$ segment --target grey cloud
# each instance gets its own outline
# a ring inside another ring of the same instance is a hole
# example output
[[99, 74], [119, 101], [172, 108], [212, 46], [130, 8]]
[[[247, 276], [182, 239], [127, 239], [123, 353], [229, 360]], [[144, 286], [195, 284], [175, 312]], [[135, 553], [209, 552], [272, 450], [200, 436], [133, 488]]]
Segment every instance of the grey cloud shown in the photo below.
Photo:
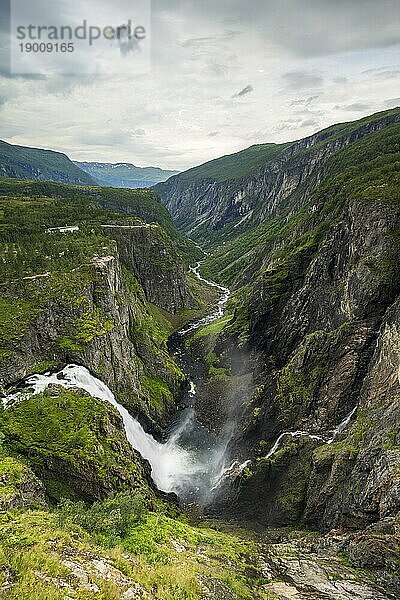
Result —
[[301, 121], [301, 119], [295, 119], [291, 118], [280, 122], [275, 126], [274, 131], [279, 132], [296, 130], [298, 127]]
[[380, 67], [369, 69], [362, 71], [362, 74], [366, 75], [370, 75], [379, 78], [384, 79], [388, 79], [398, 77], [400, 73], [400, 70], [394, 67], [383, 66]]
[[360, 103], [356, 102], [348, 105], [337, 105], [336, 104], [335, 109], [347, 111], [352, 112], [363, 112], [371, 109], [370, 105], [364, 103]]
[[195, 38], [190, 38], [186, 40], [182, 43], [182, 47], [200, 47], [207, 46], [223, 41], [229, 41], [241, 34], [241, 31], [227, 31], [221, 34], [212, 36], [207, 36]]
[[118, 131], [88, 131], [80, 133], [80, 139], [82, 144], [85, 144], [99, 146], [112, 146], [113, 144], [117, 144], [126, 143], [129, 137], [128, 133], [124, 131], [116, 130]]
[[310, 105], [313, 101], [319, 98], [318, 94], [314, 96], [311, 96], [307, 98], [299, 99], [291, 101], [290, 106], [306, 106]]
[[232, 0], [228, 3], [211, 0], [204, 0], [200, 3], [184, 3], [180, 0], [158, 0], [156, 6], [163, 10], [202, 21], [207, 17], [212, 22], [223, 23], [233, 28], [251, 29], [258, 34], [259, 38], [268, 40], [276, 47], [284, 48], [298, 56], [322, 56], [335, 53], [373, 48], [385, 48], [399, 43], [400, 15], [398, 0], [350, 0], [335, 0], [267, 0], [253, 0], [249, 3], [245, 3], [241, 0]]
[[385, 106], [389, 108], [394, 108], [400, 106], [400, 98], [392, 98], [394, 99], [389, 99], [385, 100]]
[[387, 71], [391, 69], [391, 67], [387, 66], [379, 66], [381, 67], [377, 67], [368, 69], [362, 71], [362, 74], [374, 74], [378, 73], [382, 71]]
[[318, 126], [318, 121], [317, 121], [313, 119], [307, 119], [302, 122], [300, 126], [303, 128], [308, 127], [314, 127]]
[[250, 85], [248, 85], [232, 96], [232, 98], [241, 97], [242, 97], [252, 92], [254, 88]]
[[382, 79], [387, 79], [398, 78], [400, 74], [400, 70], [394, 69], [395, 70], [385, 71], [384, 71], [378, 74], [377, 76]]
[[316, 88], [322, 86], [324, 80], [322, 76], [318, 74], [313, 72], [303, 71], [297, 71], [293, 72], [289, 72], [282, 75], [282, 79], [286, 88], [293, 89], [305, 89]]
[[215, 60], [211, 60], [210, 62], [209, 60], [207, 67], [209, 72], [214, 75], [218, 77], [220, 77], [224, 76], [228, 73], [229, 67], [226, 65], [219, 62]]

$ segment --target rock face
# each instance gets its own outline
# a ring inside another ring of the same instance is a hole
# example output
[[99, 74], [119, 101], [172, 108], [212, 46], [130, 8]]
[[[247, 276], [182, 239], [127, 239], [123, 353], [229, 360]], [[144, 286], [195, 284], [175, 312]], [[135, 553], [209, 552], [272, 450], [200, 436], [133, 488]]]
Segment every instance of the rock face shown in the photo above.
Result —
[[[278, 268], [267, 253], [248, 300], [248, 331], [247, 350], [253, 357], [252, 365], [258, 375], [259, 390], [250, 400], [236, 442], [247, 459], [249, 452], [256, 457], [249, 469], [251, 474], [237, 482], [235, 491], [228, 493], [226, 502], [231, 508], [233, 492], [237, 511], [270, 523], [288, 524], [304, 520], [315, 528], [343, 527], [356, 529], [388, 517], [394, 517], [400, 509], [399, 382], [399, 305], [400, 280], [396, 258], [399, 250], [397, 237], [391, 234], [400, 228], [400, 211], [398, 205], [375, 201], [373, 206], [361, 200], [348, 203], [339, 223], [333, 224], [317, 249], [306, 248], [298, 252], [277, 283]], [[264, 458], [284, 431], [309, 434], [299, 438], [287, 437], [270, 458]], [[352, 412], [352, 416], [344, 430], [339, 426]]]
[[37, 478], [30, 468], [16, 458], [7, 456], [0, 459], [0, 507], [1, 511], [15, 510], [16, 509], [43, 508], [46, 506], [45, 495], [45, 488], [41, 480]]
[[313, 467], [308, 488], [305, 518], [311, 522], [321, 522], [325, 528], [341, 525], [353, 528], [363, 527], [368, 522], [372, 523], [397, 515], [400, 505], [400, 448], [399, 415], [400, 399], [399, 376], [400, 326], [400, 302], [397, 300], [388, 310], [382, 323], [376, 343], [376, 347], [360, 392], [356, 421], [342, 441], [326, 452], [324, 447], [314, 456]]
[[105, 232], [109, 234], [117, 243], [121, 261], [134, 274], [141, 284], [148, 301], [174, 314], [180, 309], [194, 307], [196, 304], [187, 289], [185, 278], [185, 269], [171, 241], [158, 225], [137, 225], [113, 226], [104, 226]]
[[219, 180], [207, 176], [207, 169], [204, 177], [190, 178], [190, 172], [175, 176], [155, 187], [156, 193], [169, 210], [180, 228], [196, 239], [207, 239], [212, 231], [221, 229], [228, 224], [235, 224], [238, 232], [257, 225], [293, 204], [298, 206], [306, 201], [312, 191], [325, 177], [328, 160], [340, 150], [370, 134], [379, 130], [400, 119], [400, 112], [396, 109], [388, 113], [383, 113], [370, 120], [366, 119], [353, 123], [351, 128], [344, 125], [336, 126], [289, 145], [283, 145], [281, 150], [275, 153], [271, 159], [267, 159], [265, 165], [251, 172], [248, 176], [237, 179], [228, 174], [225, 179], [222, 165]]
[[[398, 370], [400, 273], [398, 268], [400, 217], [398, 194], [398, 154], [400, 146], [399, 110], [334, 128], [287, 147], [239, 189], [237, 181], [213, 183], [213, 193], [187, 187], [199, 195], [197, 206], [203, 218], [210, 207], [208, 227], [245, 217], [250, 233], [230, 240], [231, 248], [236, 243], [238, 257], [250, 248], [251, 261], [238, 263], [232, 302], [234, 318], [223, 327], [214, 348], [216, 366], [228, 368], [225, 373], [233, 382], [238, 373], [232, 366], [239, 349], [248, 358], [241, 363], [254, 377], [256, 391], [242, 398], [243, 414], [238, 416], [232, 444], [232, 456], [245, 466], [223, 482], [213, 512], [275, 525], [303, 522], [326, 531], [334, 527], [356, 530], [395, 516], [400, 512], [400, 452], [399, 435], [400, 407]], [[171, 188], [166, 202], [183, 224], [190, 201], [181, 190]], [[239, 193], [237, 206], [245, 207], [240, 215], [227, 200], [233, 197], [233, 185]], [[178, 178], [172, 179], [165, 186], [178, 185]], [[190, 226], [196, 226], [197, 215], [193, 214]], [[214, 207], [212, 199], [222, 194]], [[212, 415], [214, 404], [207, 411]]]
[[[63, 497], [82, 498], [88, 501], [100, 500], [123, 489], [138, 491], [145, 497], [151, 498], [153, 494], [149, 466], [131, 446], [125, 436], [122, 419], [115, 409], [106, 402], [92, 397], [82, 390], [73, 388], [66, 390], [60, 386], [53, 385], [40, 394], [19, 401], [7, 408], [2, 416], [2, 434], [7, 448], [24, 456], [41, 481], [34, 477], [27, 467], [17, 476], [14, 468], [15, 491], [7, 501], [10, 508], [26, 507], [29, 500], [43, 503], [44, 493], [42, 481], [46, 484], [47, 493], [52, 500], [58, 500]], [[7, 476], [11, 477], [11, 467]]]
[[28, 322], [8, 343], [10, 356], [0, 363], [0, 378], [4, 386], [13, 383], [31, 373], [62, 363], [72, 362], [84, 365], [106, 383], [133, 414], [138, 414], [145, 425], [158, 432], [167, 422], [169, 415], [175, 406], [173, 395], [179, 397], [183, 376], [168, 355], [163, 332], [157, 334], [156, 326], [148, 307], [141, 287], [132, 274], [122, 269], [115, 243], [111, 243], [100, 255], [95, 256], [90, 264], [83, 265], [65, 275], [49, 274], [17, 281], [14, 288], [9, 290], [10, 300], [23, 297], [27, 299], [30, 311]]
[[[397, 267], [398, 241], [391, 233], [400, 227], [400, 211], [396, 205], [375, 202], [373, 206], [361, 201], [349, 203], [343, 214], [343, 221], [332, 226], [317, 251], [301, 250], [280, 281], [277, 294], [274, 266], [267, 262], [255, 282], [249, 304], [249, 350], [254, 353], [254, 364], [258, 364], [261, 391], [250, 403], [243, 437], [257, 455], [264, 454], [283, 431], [302, 431], [320, 438], [317, 442], [309, 438], [308, 443], [293, 441], [267, 459], [257, 459], [254, 465], [254, 476], [243, 483], [240, 504], [251, 501], [248, 510], [267, 522], [294, 522], [303, 518], [314, 526], [326, 528], [341, 526], [356, 528], [395, 514], [400, 510], [398, 425], [400, 413], [398, 391], [399, 299], [400, 281]], [[355, 416], [343, 433], [339, 426], [355, 408]], [[314, 447], [335, 436], [334, 442], [310, 452]], [[260, 495], [267, 499], [261, 504], [256, 501]], [[287, 478], [291, 472], [292, 484]], [[257, 418], [251, 417], [256, 410]]]

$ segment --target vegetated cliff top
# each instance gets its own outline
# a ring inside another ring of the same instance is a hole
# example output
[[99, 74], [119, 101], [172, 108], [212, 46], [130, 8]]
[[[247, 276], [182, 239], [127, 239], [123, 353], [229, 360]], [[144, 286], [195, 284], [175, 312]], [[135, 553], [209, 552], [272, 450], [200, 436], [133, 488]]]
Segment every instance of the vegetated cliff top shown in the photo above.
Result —
[[10, 178], [0, 178], [0, 240], [9, 241], [25, 236], [34, 236], [43, 234], [49, 228], [77, 225], [89, 227], [109, 223], [128, 223], [138, 218], [142, 223], [160, 225], [175, 244], [184, 261], [189, 262], [195, 260], [203, 253], [176, 228], [168, 211], [163, 204], [158, 201], [153, 191], [148, 189], [132, 190], [73, 185], [55, 182], [18, 180]]
[[67, 155], [56, 151], [10, 144], [4, 141], [0, 141], [0, 173], [2, 176], [26, 179], [48, 180], [88, 185], [96, 185], [96, 181], [70, 160]]

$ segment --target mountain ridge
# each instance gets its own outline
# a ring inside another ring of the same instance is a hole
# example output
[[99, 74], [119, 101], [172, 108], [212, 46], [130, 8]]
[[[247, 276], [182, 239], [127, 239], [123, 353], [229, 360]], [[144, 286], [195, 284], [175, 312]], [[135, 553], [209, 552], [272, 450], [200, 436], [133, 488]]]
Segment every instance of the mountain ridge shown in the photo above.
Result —
[[80, 169], [70, 160], [66, 154], [51, 150], [11, 144], [4, 141], [0, 141], [0, 172], [2, 176], [22, 179], [51, 180], [67, 183], [94, 185], [95, 183], [94, 179]]
[[65, 153], [49, 149], [39, 148], [14, 144], [0, 140], [0, 176], [39, 181], [50, 181], [80, 185], [127, 188], [133, 189], [151, 187], [178, 173], [178, 171], [166, 170], [159, 167], [138, 167], [131, 163], [123, 162], [114, 163], [81, 161], [73, 161]]
[[78, 161], [73, 161], [78, 167], [87, 173], [97, 181], [101, 185], [108, 185], [112, 187], [129, 188], [151, 187], [166, 180], [170, 177], [177, 174], [178, 171], [167, 170], [152, 166], [144, 167], [138, 167], [131, 163], [124, 162], [112, 163], [100, 162]]
[[[222, 176], [219, 178], [191, 179], [190, 174], [195, 174], [214, 162], [208, 163], [182, 173], [155, 187], [156, 193], [169, 210], [178, 226], [197, 241], [211, 241], [213, 232], [220, 237], [224, 235], [224, 227], [235, 227], [236, 233], [244, 230], [265, 219], [266, 215], [265, 211], [257, 216], [257, 212], [268, 207], [269, 195], [275, 198], [274, 203], [279, 202], [278, 192], [287, 196], [298, 189], [302, 181], [292, 180], [291, 161], [296, 160], [296, 156], [312, 169], [314, 163], [319, 161], [319, 156], [324, 159], [324, 151], [328, 148], [332, 154], [339, 148], [341, 138], [344, 144], [351, 143], [360, 135], [366, 134], [400, 119], [400, 109], [396, 108], [369, 116], [357, 121], [334, 125], [301, 140], [273, 147], [273, 154], [263, 166], [257, 166], [244, 177], [235, 178]], [[232, 157], [245, 156], [254, 146], [239, 153], [216, 160], [219, 165]], [[232, 172], [228, 164], [228, 174]], [[196, 209], [191, 211], [195, 203]], [[285, 163], [288, 169], [285, 173]]]

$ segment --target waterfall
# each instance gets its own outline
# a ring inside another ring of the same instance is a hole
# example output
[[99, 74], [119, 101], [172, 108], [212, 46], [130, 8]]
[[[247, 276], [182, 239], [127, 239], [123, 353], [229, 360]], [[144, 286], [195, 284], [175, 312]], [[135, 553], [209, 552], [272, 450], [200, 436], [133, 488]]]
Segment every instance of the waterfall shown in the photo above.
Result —
[[62, 370], [56, 373], [40, 375], [33, 375], [26, 380], [27, 389], [7, 397], [6, 404], [21, 400], [28, 395], [37, 394], [44, 391], [51, 384], [61, 385], [66, 388], [79, 388], [84, 390], [94, 397], [107, 402], [116, 408], [122, 418], [127, 439], [134, 449], [138, 451], [142, 457], [148, 460], [152, 468], [152, 478], [159, 489], [166, 492], [174, 491], [176, 486], [176, 480], [189, 470], [193, 459], [188, 452], [181, 448], [176, 443], [179, 437], [178, 433], [173, 437], [163, 444], [155, 440], [150, 434], [146, 433], [140, 424], [122, 405], [117, 402], [113, 393], [103, 382], [95, 377], [83, 366], [69, 364]]
[[285, 432], [279, 435], [279, 436], [270, 450], [264, 458], [269, 458], [275, 454], [279, 450], [282, 445], [282, 442], [286, 436], [291, 436], [292, 438], [303, 437], [307, 437], [311, 439], [319, 440], [325, 444], [330, 444], [334, 442], [338, 435], [344, 431], [349, 424], [358, 407], [356, 405], [349, 414], [339, 424], [332, 432], [331, 437], [324, 437], [309, 433], [305, 431]]
[[[189, 388], [187, 392], [187, 407], [176, 414], [165, 442], [159, 442], [143, 429], [141, 425], [116, 399], [114, 395], [104, 382], [95, 377], [84, 367], [73, 364], [69, 364], [59, 372], [32, 375], [26, 379], [24, 389], [8, 396], [4, 400], [5, 406], [21, 401], [28, 396], [42, 392], [51, 384], [61, 385], [66, 388], [78, 388], [84, 390], [94, 397], [110, 403], [118, 412], [122, 418], [127, 439], [133, 448], [150, 463], [152, 478], [159, 489], [166, 492], [175, 492], [182, 500], [206, 503], [211, 499], [213, 486], [226, 469], [225, 460], [229, 435], [221, 435], [221, 440], [212, 435], [196, 418], [195, 405], [196, 387], [194, 382], [189, 379]], [[198, 278], [221, 291], [221, 297], [217, 306], [217, 310], [210, 315], [193, 323], [185, 329], [178, 332], [182, 336], [221, 317], [229, 295], [229, 289], [205, 279], [200, 275], [199, 264], [192, 270]], [[183, 355], [180, 349], [177, 355]]]

